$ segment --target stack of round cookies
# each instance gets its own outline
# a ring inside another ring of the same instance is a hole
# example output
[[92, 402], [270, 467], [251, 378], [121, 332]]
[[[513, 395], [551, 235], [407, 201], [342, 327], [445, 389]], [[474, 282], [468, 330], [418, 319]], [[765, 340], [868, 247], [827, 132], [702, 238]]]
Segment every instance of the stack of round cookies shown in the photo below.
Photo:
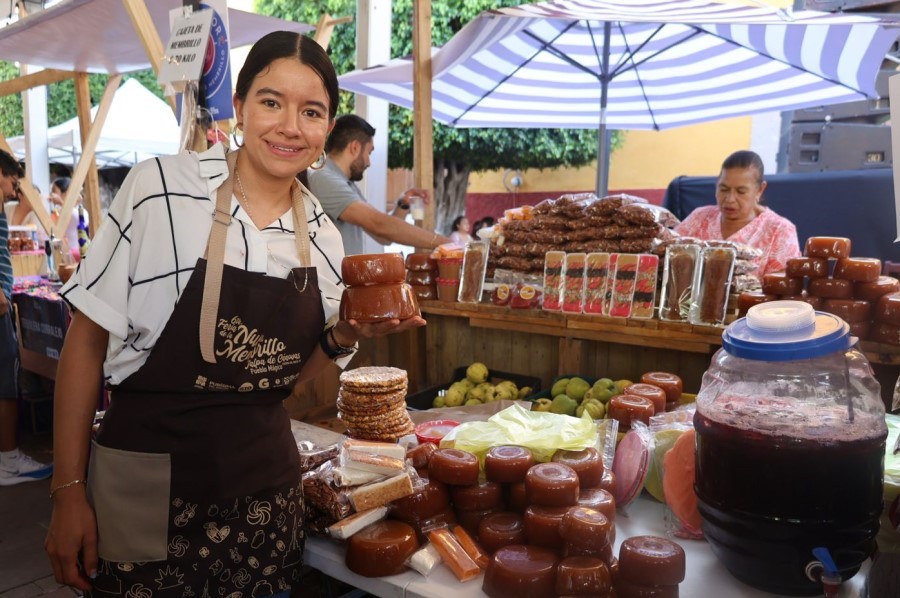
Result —
[[407, 371], [391, 367], [362, 367], [343, 372], [340, 376], [340, 387], [337, 403], [339, 417], [347, 427], [347, 435], [360, 439], [391, 442], [413, 432], [414, 426], [406, 409]]

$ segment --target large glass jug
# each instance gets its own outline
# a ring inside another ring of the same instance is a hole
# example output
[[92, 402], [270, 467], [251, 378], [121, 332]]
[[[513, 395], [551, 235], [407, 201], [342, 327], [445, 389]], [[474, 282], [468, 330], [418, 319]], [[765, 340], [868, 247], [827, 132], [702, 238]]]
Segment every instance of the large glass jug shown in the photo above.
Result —
[[815, 311], [807, 303], [792, 301], [775, 301], [755, 306], [723, 332], [723, 348], [714, 355], [696, 400], [696, 491], [705, 534], [715, 554], [736, 578], [758, 588], [778, 593], [798, 595], [822, 593], [814, 574], [812, 549], [823, 546], [829, 550], [844, 580], [854, 575], [873, 549], [882, 508], [883, 462], [887, 431], [879, 386], [864, 355], [856, 349], [847, 324], [834, 315]]

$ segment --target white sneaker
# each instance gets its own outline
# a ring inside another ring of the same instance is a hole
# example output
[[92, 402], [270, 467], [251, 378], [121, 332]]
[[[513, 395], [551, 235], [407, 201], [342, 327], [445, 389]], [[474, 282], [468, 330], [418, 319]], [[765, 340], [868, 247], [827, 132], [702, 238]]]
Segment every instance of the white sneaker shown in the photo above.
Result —
[[0, 486], [5, 486], [45, 479], [51, 476], [53, 471], [53, 465], [41, 463], [22, 453], [15, 459], [7, 460], [0, 464]]

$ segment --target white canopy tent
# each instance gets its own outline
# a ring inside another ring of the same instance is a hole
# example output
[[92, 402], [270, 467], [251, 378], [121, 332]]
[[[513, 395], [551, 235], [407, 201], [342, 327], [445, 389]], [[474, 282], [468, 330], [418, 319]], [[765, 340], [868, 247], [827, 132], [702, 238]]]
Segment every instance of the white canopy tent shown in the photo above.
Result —
[[[178, 152], [180, 128], [170, 106], [147, 89], [135, 79], [128, 79], [115, 93], [95, 150], [95, 157], [98, 168], [132, 166], [139, 161], [155, 156], [173, 154]], [[48, 129], [48, 142], [50, 153], [50, 162], [75, 166], [82, 152], [78, 116]], [[25, 158], [25, 136], [7, 139], [17, 158]], [[95, 105], [91, 110], [92, 120], [99, 108]]]
[[[122, 0], [64, 0], [59, 3], [21, 19], [0, 30], [0, 56], [3, 60], [61, 70], [98, 73], [126, 73], [150, 68], [152, 64]], [[277, 30], [287, 30], [304, 33], [314, 30], [312, 26], [229, 8], [229, 41], [232, 48], [251, 44], [267, 33]], [[182, 7], [182, 0], [146, 0], [145, 4], [154, 28], [165, 38], [169, 28], [169, 10]]]

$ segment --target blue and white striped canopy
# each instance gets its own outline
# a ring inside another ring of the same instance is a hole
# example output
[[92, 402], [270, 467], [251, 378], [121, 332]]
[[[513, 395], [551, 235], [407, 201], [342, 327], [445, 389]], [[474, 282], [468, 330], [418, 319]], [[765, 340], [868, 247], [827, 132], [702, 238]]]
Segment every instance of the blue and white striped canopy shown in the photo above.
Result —
[[[555, 1], [489, 11], [479, 16], [433, 54], [432, 108], [435, 120], [458, 127], [581, 128], [662, 129], [742, 115], [818, 106], [875, 97], [875, 79], [884, 58], [899, 32], [893, 25], [862, 15], [840, 15], [811, 11], [786, 11], [770, 7], [696, 0]], [[396, 59], [385, 65], [348, 73], [339, 78], [342, 89], [378, 97], [411, 109], [413, 101], [413, 68], [411, 59]]]

